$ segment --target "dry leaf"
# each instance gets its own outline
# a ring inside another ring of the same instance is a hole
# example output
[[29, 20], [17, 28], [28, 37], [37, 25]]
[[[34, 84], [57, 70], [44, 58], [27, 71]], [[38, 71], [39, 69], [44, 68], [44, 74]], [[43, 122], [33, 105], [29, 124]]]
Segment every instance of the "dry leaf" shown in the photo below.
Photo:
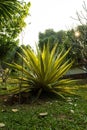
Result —
[[48, 113], [46, 112], [42, 113], [39, 113], [39, 116], [43, 117], [48, 115]]
[[12, 109], [12, 112], [17, 112], [19, 110], [17, 109]]
[[5, 127], [5, 125], [2, 121], [0, 124], [0, 128]]

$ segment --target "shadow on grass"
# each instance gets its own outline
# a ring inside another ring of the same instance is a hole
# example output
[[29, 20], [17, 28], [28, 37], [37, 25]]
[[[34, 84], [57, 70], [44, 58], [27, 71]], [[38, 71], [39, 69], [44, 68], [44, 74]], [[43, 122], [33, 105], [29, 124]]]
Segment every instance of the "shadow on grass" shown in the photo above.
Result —
[[38, 95], [35, 93], [26, 93], [22, 92], [24, 93], [17, 94], [6, 96], [1, 96], [0, 99], [1, 99], [0, 102], [1, 104], [10, 105], [26, 104], [33, 104], [33, 103], [37, 104], [41, 104], [47, 102], [58, 100], [60, 101], [64, 101], [66, 100], [57, 95], [51, 92], [50, 93], [48, 92], [42, 92], [41, 96], [37, 99], [36, 96]]

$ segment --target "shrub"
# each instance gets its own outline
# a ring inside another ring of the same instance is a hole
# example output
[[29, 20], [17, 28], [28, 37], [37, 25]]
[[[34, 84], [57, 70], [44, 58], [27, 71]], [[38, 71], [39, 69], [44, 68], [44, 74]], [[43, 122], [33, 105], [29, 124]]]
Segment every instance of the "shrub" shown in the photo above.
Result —
[[66, 58], [68, 53], [69, 53], [70, 49], [68, 49], [65, 53], [63, 50], [59, 53], [55, 50], [57, 50], [57, 46], [55, 45], [53, 49], [50, 51], [49, 47], [49, 43], [46, 47], [45, 45], [43, 51], [41, 51], [37, 46], [36, 49], [36, 53], [29, 47], [25, 47], [21, 48], [21, 49], [23, 53], [18, 53], [19, 57], [22, 59], [23, 63], [23, 65], [14, 63], [9, 65], [19, 73], [12, 81], [13, 82], [13, 80], [16, 85], [17, 84], [21, 84], [18, 86], [10, 88], [8, 87], [9, 94], [10, 93], [28, 92], [30, 92], [29, 91], [38, 93], [37, 94], [37, 97], [39, 97], [44, 90], [45, 93], [45, 91], [49, 92], [54, 93], [64, 98], [63, 94], [66, 93], [72, 93], [73, 88], [71, 84], [72, 84], [73, 80], [69, 79], [63, 79], [63, 75], [67, 74], [66, 73], [71, 67], [73, 63], [73, 61], [71, 62], [69, 61], [71, 60]]

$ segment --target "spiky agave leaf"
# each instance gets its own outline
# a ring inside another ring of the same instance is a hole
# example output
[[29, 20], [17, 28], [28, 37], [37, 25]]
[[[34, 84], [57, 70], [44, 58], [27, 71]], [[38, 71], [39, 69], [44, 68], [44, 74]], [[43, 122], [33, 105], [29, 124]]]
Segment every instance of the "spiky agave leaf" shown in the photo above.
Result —
[[[59, 95], [63, 97], [62, 93], [67, 92], [67, 93], [71, 93], [72, 92], [72, 88], [70, 86], [74, 81], [75, 80], [67, 79], [62, 79], [63, 75], [65, 75], [68, 70], [69, 70], [73, 63], [73, 62], [74, 61], [70, 62], [70, 59], [66, 60], [66, 57], [70, 50], [69, 48], [64, 54], [64, 51], [61, 51], [58, 55], [56, 51], [57, 47], [55, 44], [54, 48], [50, 51], [49, 43], [47, 46], [44, 46], [43, 51], [42, 51], [37, 48], [37, 53], [34, 53], [31, 48], [25, 47], [26, 48], [21, 48], [23, 53], [24, 54], [18, 54], [20, 58], [21, 58], [23, 62], [23, 66], [21, 65], [15, 64], [17, 63], [9, 64], [9, 65], [16, 70], [23, 73], [19, 73], [19, 77], [16, 77], [17, 81], [18, 84], [18, 82], [20, 83], [21, 81], [21, 91], [33, 91], [38, 90], [38, 94], [37, 95], [39, 96], [43, 90], [51, 92], [50, 91]], [[71, 92], [70, 90], [71, 88]]]

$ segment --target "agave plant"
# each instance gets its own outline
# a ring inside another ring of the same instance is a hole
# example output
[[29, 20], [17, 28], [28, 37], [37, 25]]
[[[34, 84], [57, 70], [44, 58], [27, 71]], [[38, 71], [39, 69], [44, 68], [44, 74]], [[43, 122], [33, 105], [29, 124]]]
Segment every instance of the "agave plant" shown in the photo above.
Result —
[[14, 93], [25, 92], [32, 91], [36, 91], [37, 93], [37, 97], [39, 97], [42, 92], [45, 91], [52, 92], [63, 97], [64, 97], [63, 94], [66, 93], [72, 93], [72, 87], [69, 85], [74, 81], [70, 79], [63, 79], [63, 74], [64, 76], [69, 69], [70, 69], [74, 61], [70, 62], [70, 59], [67, 59], [66, 61], [66, 57], [70, 50], [69, 48], [65, 53], [63, 50], [58, 54], [56, 50], [57, 48], [56, 44], [50, 52], [49, 45], [49, 43], [46, 47], [45, 45], [42, 52], [37, 46], [36, 53], [29, 47], [25, 47], [21, 48], [23, 53], [18, 53], [19, 57], [22, 59], [23, 63], [23, 65], [20, 64], [20, 65], [16, 63], [10, 64], [10, 66], [19, 72], [21, 72], [15, 78], [13, 81], [16, 83], [22, 84], [21, 85], [14, 87], [10, 89], [8, 87], [9, 92]]

